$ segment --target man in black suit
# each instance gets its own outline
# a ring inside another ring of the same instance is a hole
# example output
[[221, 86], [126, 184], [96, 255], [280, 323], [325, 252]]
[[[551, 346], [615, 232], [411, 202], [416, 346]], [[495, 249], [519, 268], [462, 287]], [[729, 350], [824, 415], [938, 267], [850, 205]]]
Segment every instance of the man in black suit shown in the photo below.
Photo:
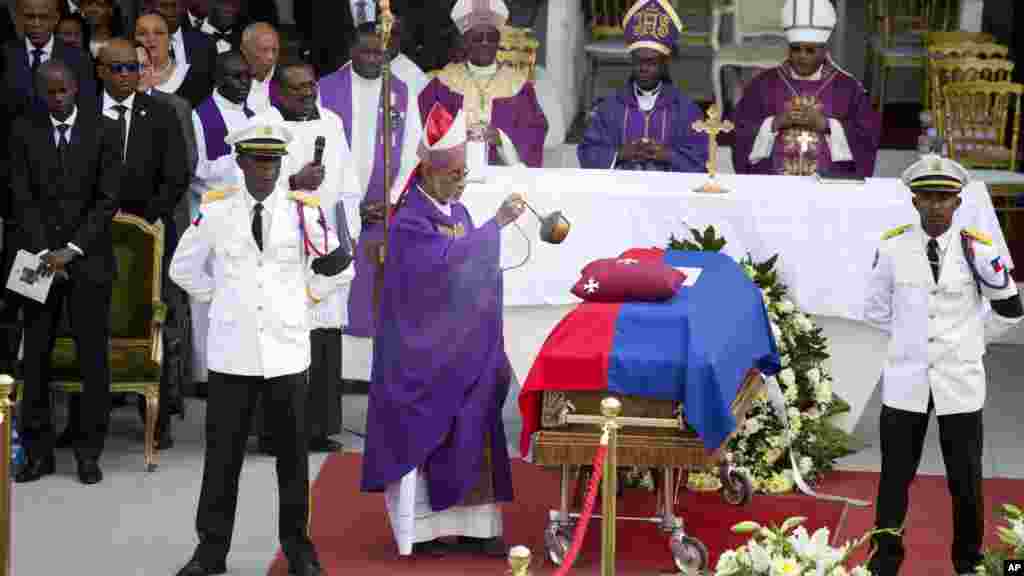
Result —
[[44, 304], [23, 297], [22, 306], [25, 324], [24, 353], [24, 393], [21, 424], [28, 460], [15, 476], [16, 482], [31, 482], [54, 472], [54, 435], [49, 390], [49, 361], [65, 298], [68, 305], [83, 385], [79, 429], [74, 445], [78, 476], [83, 484], [96, 484], [103, 478], [98, 462], [105, 441], [110, 405], [110, 305], [115, 266], [110, 227], [117, 205], [114, 187], [101, 184], [116, 151], [105, 147], [103, 128], [97, 112], [74, 105], [77, 87], [73, 72], [59, 60], [51, 59], [37, 68], [37, 87], [47, 102], [47, 112], [32, 112], [15, 120], [10, 141], [10, 173], [14, 212], [21, 225], [18, 246], [31, 253], [45, 252], [40, 268], [27, 274], [57, 275]]
[[[188, 188], [190, 176], [185, 142], [181, 125], [173, 110], [165, 104], [144, 93], [137, 92], [141, 67], [134, 42], [118, 38], [110, 41], [99, 53], [99, 74], [104, 86], [101, 110], [113, 139], [121, 149], [117, 170], [120, 209], [153, 222], [162, 221], [165, 229], [164, 273], [175, 250], [178, 236], [174, 216], [175, 209]], [[159, 449], [171, 445], [169, 403], [161, 402], [157, 425], [157, 442]], [[170, 398], [169, 379], [161, 377], [161, 396]]]
[[239, 48], [243, 29], [240, 0], [218, 0], [210, 4], [208, 14], [199, 31], [208, 35], [215, 41], [216, 49], [219, 54]]
[[76, 104], [82, 107], [95, 108], [96, 89], [92, 66], [87, 56], [79, 50], [68, 47], [53, 35], [60, 16], [58, 0], [16, 0], [16, 16], [24, 29], [24, 39], [13, 39], [4, 45], [4, 74], [3, 85], [6, 92], [4, 100], [9, 118], [13, 119], [23, 114], [34, 104], [38, 111], [46, 111], [45, 97], [34, 93], [34, 81], [32, 73], [38, 66], [51, 58], [63, 61], [72, 71], [78, 81], [79, 89]]
[[[0, 142], [8, 142], [12, 120], [32, 110], [44, 114], [47, 109], [45, 98], [35, 92], [33, 70], [50, 58], [61, 60], [70, 68], [78, 81], [77, 105], [83, 109], [96, 110], [96, 87], [91, 65], [87, 56], [82, 52], [64, 45], [62, 41], [53, 34], [59, 19], [59, 3], [65, 0], [17, 0], [14, 5], [14, 16], [19, 22], [25, 38], [14, 37], [4, 43], [0, 73]], [[0, 208], [0, 217], [4, 218], [3, 234], [5, 247], [3, 261], [4, 280], [17, 248], [15, 242], [20, 224], [12, 213], [10, 203], [6, 200]], [[17, 318], [20, 299], [5, 297], [4, 318], [9, 321]], [[10, 341], [4, 346], [5, 352], [13, 349], [16, 354], [19, 337], [16, 329], [6, 331]], [[0, 165], [6, 158], [6, 153], [0, 153]], [[0, 182], [6, 182], [7, 178], [0, 174]]]

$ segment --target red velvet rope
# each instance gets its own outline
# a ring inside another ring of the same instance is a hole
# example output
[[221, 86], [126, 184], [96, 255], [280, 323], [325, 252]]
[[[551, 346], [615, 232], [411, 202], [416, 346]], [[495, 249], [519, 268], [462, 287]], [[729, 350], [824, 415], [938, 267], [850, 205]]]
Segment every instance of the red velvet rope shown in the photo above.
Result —
[[592, 464], [594, 472], [590, 480], [584, 504], [583, 510], [575, 528], [572, 544], [569, 551], [554, 576], [565, 576], [574, 562], [582, 546], [592, 515], [597, 493], [597, 489], [600, 484], [603, 472], [603, 465], [607, 451], [607, 446], [599, 445]]

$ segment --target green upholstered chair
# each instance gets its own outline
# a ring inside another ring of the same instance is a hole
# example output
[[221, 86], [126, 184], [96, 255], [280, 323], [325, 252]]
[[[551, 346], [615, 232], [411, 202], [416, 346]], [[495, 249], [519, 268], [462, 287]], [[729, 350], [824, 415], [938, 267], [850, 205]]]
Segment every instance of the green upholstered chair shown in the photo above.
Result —
[[[161, 222], [153, 225], [135, 216], [118, 213], [112, 223], [113, 248], [118, 268], [113, 287], [111, 309], [111, 389], [112, 393], [126, 393], [142, 395], [146, 401], [144, 449], [146, 469], [152, 472], [156, 467], [155, 432], [159, 403], [159, 385], [164, 352], [162, 348], [162, 329], [167, 311], [161, 299], [161, 266], [164, 242], [164, 231]], [[56, 391], [67, 393], [81, 393], [82, 387], [73, 338], [58, 336], [52, 356], [52, 385]]]

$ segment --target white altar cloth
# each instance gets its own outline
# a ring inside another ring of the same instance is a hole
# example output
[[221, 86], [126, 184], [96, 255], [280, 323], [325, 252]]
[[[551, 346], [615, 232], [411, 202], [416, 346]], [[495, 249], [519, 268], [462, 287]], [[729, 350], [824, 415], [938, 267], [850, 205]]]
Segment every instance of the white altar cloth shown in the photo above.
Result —
[[[517, 221], [530, 243], [511, 225], [502, 232], [502, 267], [511, 268], [530, 256], [525, 265], [504, 272], [504, 325], [506, 352], [519, 382], [524, 381], [549, 332], [580, 301], [569, 292], [581, 269], [591, 260], [615, 256], [632, 247], [665, 247], [670, 236], [689, 237], [686, 225], [701, 228], [712, 224], [728, 242], [725, 252], [734, 257], [750, 253], [759, 261], [779, 253], [778, 266], [796, 304], [822, 328], [830, 343], [833, 390], [851, 405], [851, 412], [836, 423], [852, 432], [878, 382], [885, 351], [884, 334], [862, 322], [863, 297], [875, 250], [885, 230], [917, 220], [908, 191], [898, 179], [870, 179], [864, 184], [821, 184], [811, 177], [720, 175], [718, 180], [733, 192], [724, 196], [690, 192], [705, 181], [706, 175], [554, 169], [486, 168], [485, 182], [470, 184], [461, 198], [478, 225], [491, 218], [507, 193], [521, 192], [540, 214], [561, 209], [571, 224], [571, 232], [560, 246], [540, 242], [538, 220], [528, 213]], [[985, 184], [977, 182], [967, 188], [954, 225], [974, 227], [989, 233], [1012, 269], [1012, 263]], [[368, 341], [345, 337], [342, 367], [346, 378], [369, 380], [372, 347]]]

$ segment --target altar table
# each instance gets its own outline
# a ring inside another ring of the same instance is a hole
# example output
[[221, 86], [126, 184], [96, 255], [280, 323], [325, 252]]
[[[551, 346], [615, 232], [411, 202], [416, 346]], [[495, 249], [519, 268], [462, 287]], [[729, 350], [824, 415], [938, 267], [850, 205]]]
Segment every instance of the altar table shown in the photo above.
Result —
[[[505, 335], [507, 353], [518, 380], [523, 382], [543, 342], [556, 323], [580, 301], [569, 290], [588, 261], [615, 256], [633, 247], [664, 247], [671, 235], [689, 238], [688, 227], [714, 226], [728, 242], [723, 252], [738, 258], [750, 253], [758, 262], [779, 253], [778, 268], [794, 302], [822, 328], [831, 345], [833, 388], [853, 409], [836, 424], [852, 431], [877, 384], [885, 352], [884, 334], [862, 322], [863, 297], [876, 248], [884, 231], [918, 220], [907, 188], [897, 179], [869, 179], [861, 184], [820, 183], [815, 177], [765, 176], [719, 174], [718, 181], [732, 192], [718, 196], [691, 191], [706, 181], [708, 175], [569, 169], [490, 168], [484, 172], [484, 181], [468, 185], [461, 199], [479, 225], [492, 216], [506, 194], [520, 192], [540, 214], [561, 209], [572, 225], [567, 239], [559, 246], [540, 242], [538, 221], [528, 212], [517, 222], [522, 231], [511, 225], [502, 230], [502, 267], [511, 268], [504, 273]], [[970, 226], [989, 233], [1011, 269], [1013, 265], [986, 187], [980, 182], [967, 186], [954, 226]], [[345, 377], [369, 379], [370, 343], [347, 338], [343, 346]]]

